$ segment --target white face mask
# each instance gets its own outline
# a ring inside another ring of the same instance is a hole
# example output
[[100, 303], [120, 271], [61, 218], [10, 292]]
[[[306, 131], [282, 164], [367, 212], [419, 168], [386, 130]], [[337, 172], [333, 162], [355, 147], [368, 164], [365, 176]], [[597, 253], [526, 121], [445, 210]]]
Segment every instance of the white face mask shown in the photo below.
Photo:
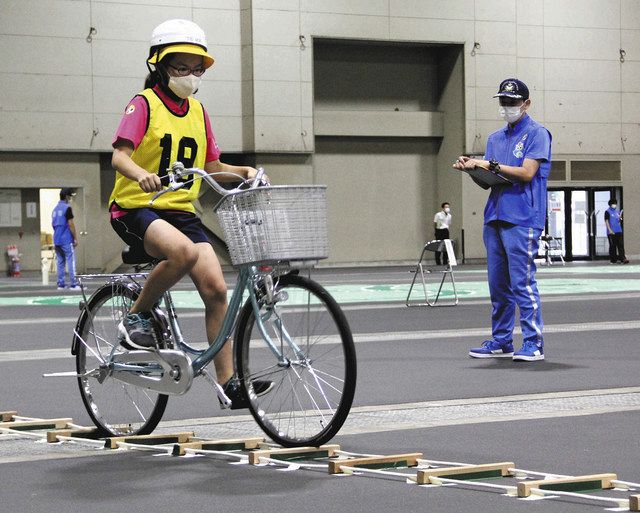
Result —
[[512, 124], [519, 120], [522, 115], [521, 107], [517, 106], [509, 107], [499, 106], [498, 112], [501, 118], [505, 120], [508, 123]]
[[450, 209], [449, 207], [445, 207], [444, 210], [445, 213], [448, 214], [450, 213]]
[[194, 93], [199, 87], [202, 78], [191, 74], [183, 77], [179, 76], [170, 76], [169, 79], [168, 86], [173, 93], [180, 98], [185, 99]]

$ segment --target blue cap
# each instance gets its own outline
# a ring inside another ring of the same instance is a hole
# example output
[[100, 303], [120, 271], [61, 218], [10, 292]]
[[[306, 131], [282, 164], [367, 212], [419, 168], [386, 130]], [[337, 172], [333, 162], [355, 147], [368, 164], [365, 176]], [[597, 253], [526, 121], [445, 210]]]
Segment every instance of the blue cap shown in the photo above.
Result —
[[59, 195], [61, 200], [63, 200], [67, 197], [75, 196], [76, 194], [74, 189], [72, 188], [62, 188]]
[[527, 86], [521, 81], [515, 78], [507, 78], [501, 82], [498, 93], [493, 97], [508, 97], [518, 99], [527, 100], [529, 97], [529, 90]]

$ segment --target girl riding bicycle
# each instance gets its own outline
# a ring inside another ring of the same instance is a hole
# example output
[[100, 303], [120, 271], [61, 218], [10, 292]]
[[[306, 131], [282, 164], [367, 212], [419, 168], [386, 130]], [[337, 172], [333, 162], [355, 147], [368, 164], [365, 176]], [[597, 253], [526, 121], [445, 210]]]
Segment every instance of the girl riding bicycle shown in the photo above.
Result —
[[[150, 310], [166, 291], [188, 273], [204, 302], [207, 339], [212, 343], [221, 326], [227, 307], [227, 290], [220, 264], [193, 205], [199, 194], [201, 180], [195, 180], [173, 193], [164, 195], [154, 202], [154, 208], [147, 207], [153, 194], [167, 184], [164, 179], [172, 162], [181, 161], [186, 168], [201, 167], [209, 173], [228, 172], [250, 179], [256, 175], [257, 170], [247, 166], [235, 166], [219, 162], [220, 155], [206, 110], [192, 95], [197, 91], [203, 74], [215, 62], [207, 50], [206, 36], [199, 26], [188, 20], [174, 19], [163, 22], [153, 30], [147, 67], [149, 72], [144, 89], [129, 102], [114, 138], [112, 164], [117, 171], [115, 185], [110, 198], [110, 216], [112, 227], [129, 246], [142, 247], [147, 254], [160, 261], [151, 272], [140, 294], [127, 316], [119, 326], [120, 341], [125, 347], [139, 349], [155, 349], [156, 343]], [[245, 408], [247, 401], [235, 379], [230, 340], [214, 358], [217, 378], [232, 401], [231, 409]], [[266, 393], [273, 386], [271, 382], [254, 381], [253, 386], [257, 396]]]

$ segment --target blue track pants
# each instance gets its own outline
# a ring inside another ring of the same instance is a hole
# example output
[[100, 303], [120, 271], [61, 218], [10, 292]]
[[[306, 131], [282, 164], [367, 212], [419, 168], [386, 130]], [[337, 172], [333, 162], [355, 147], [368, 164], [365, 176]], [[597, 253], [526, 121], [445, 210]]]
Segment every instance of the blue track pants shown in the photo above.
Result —
[[70, 286], [77, 286], [76, 273], [75, 249], [72, 243], [61, 245], [55, 245], [57, 265], [57, 283], [59, 287], [65, 287], [65, 267], [68, 272], [70, 281]]
[[512, 336], [515, 320], [515, 309], [517, 304], [519, 309], [521, 326], [524, 342], [533, 342], [540, 346], [543, 345], [542, 329], [543, 325], [540, 300], [535, 277], [536, 266], [534, 260], [538, 252], [541, 230], [499, 222], [484, 224], [483, 237], [487, 252], [489, 286], [492, 305], [492, 335], [494, 340], [500, 343], [512, 342]]

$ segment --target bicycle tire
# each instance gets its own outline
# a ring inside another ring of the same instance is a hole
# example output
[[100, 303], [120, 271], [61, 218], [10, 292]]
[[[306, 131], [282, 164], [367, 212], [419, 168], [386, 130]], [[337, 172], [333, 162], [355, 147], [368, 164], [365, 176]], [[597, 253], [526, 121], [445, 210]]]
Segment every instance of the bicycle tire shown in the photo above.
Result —
[[[100, 379], [90, 376], [77, 378], [83, 403], [100, 436], [125, 436], [151, 433], [160, 421], [166, 407], [168, 396], [116, 380], [106, 373]], [[99, 360], [81, 340], [106, 359], [113, 349], [119, 350], [117, 326], [139, 294], [140, 287], [131, 283], [114, 282], [101, 287], [91, 296], [78, 321], [74, 343], [76, 358], [76, 371], [80, 375], [99, 366]]]
[[[351, 407], [356, 387], [357, 367], [354, 343], [346, 317], [335, 300], [322, 286], [307, 278], [288, 273], [276, 280], [275, 294], [281, 296], [275, 305], [278, 315], [272, 311], [262, 295], [259, 299], [261, 317], [280, 318], [285, 324], [286, 329], [303, 351], [304, 358], [294, 357], [291, 348], [281, 341], [283, 330], [274, 322], [268, 322], [270, 335], [287, 358], [288, 365], [278, 364], [275, 356], [265, 343], [257, 326], [251, 299], [246, 301], [240, 313], [235, 338], [236, 367], [243, 391], [248, 396], [250, 412], [263, 431], [274, 441], [286, 447], [307, 446], [319, 446], [331, 440], [344, 424]], [[256, 379], [273, 381], [273, 388], [261, 397], [255, 395], [251, 382]]]

